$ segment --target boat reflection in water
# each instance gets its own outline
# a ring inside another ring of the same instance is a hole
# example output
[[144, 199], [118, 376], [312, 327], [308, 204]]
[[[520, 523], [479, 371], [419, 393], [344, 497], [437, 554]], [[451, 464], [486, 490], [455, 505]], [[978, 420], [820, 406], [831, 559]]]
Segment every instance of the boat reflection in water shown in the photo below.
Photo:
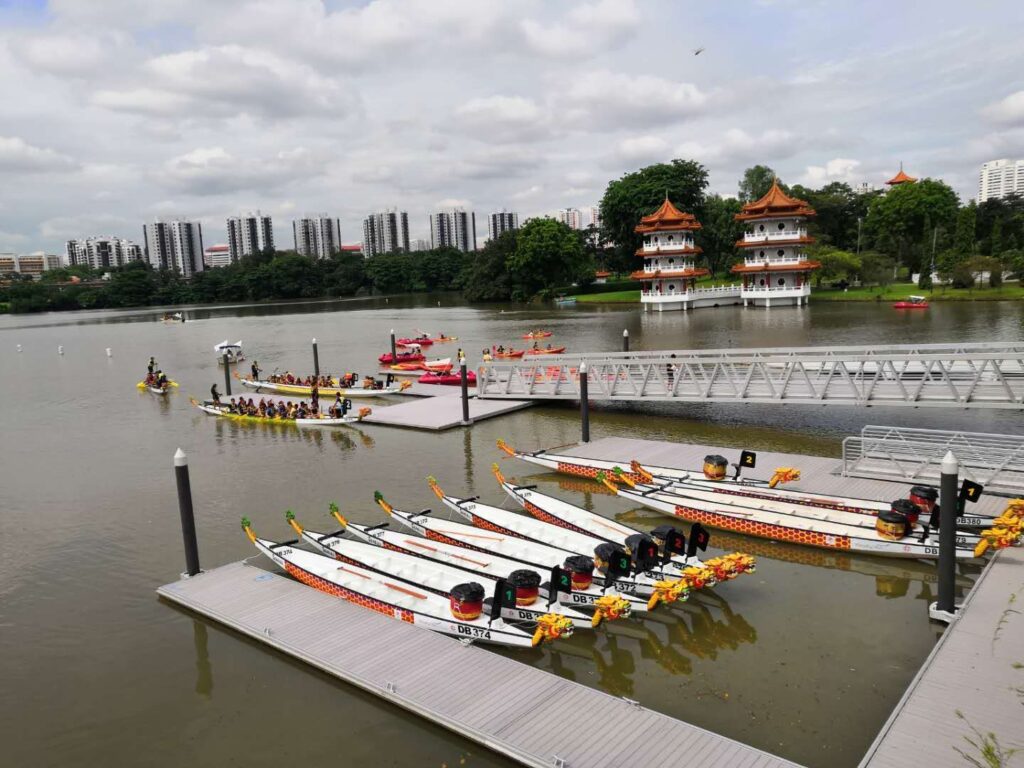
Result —
[[[277, 423], [261, 422], [243, 422], [221, 419], [213, 421], [218, 444], [227, 445], [227, 439], [233, 440], [245, 435], [259, 434], [263, 437], [281, 443], [302, 443], [315, 446], [322, 453], [326, 444], [325, 436], [342, 451], [347, 452], [357, 448], [357, 444], [350, 433], [355, 433], [364, 448], [373, 448], [375, 443], [372, 437], [364, 432], [350, 425], [343, 429], [302, 429], [286, 421]], [[198, 424], [206, 420], [196, 416], [194, 423]]]

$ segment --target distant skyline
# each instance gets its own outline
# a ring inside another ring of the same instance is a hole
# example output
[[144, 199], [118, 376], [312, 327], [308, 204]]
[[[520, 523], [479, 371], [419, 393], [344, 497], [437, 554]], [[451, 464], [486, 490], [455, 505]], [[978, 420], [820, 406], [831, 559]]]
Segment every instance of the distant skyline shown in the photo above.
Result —
[[227, 242], [225, 219], [259, 208], [282, 227], [311, 209], [339, 217], [342, 243], [359, 243], [366, 214], [394, 207], [409, 212], [410, 237], [429, 240], [429, 213], [457, 207], [485, 216], [502, 208], [519, 212], [521, 219], [597, 204], [609, 180], [648, 164], [679, 157], [696, 159], [710, 170], [710, 191], [733, 195], [743, 168], [758, 162], [772, 166], [786, 182], [817, 186], [835, 180], [879, 186], [903, 164], [912, 176], [944, 178], [965, 200], [977, 196], [980, 163], [1000, 158], [1024, 159], [1024, 49], [1018, 44], [1023, 13], [1015, 0], [964, 5], [944, 0], [922, 7], [910, 3], [774, 0], [728, 3], [610, 0], [556, 3], [465, 0], [377, 0], [368, 3], [312, 0], [165, 0], [161, 2], [17, 1], [0, 5], [0, 251], [62, 253], [65, 240], [107, 234], [141, 240], [143, 223], [179, 215], [202, 223], [207, 242]]

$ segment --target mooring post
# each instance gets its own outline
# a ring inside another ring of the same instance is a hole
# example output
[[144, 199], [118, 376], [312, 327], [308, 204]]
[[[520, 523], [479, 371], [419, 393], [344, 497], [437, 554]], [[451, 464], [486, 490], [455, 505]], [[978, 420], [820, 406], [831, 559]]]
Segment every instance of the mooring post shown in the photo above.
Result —
[[224, 368], [225, 393], [228, 398], [232, 395], [230, 369], [227, 352], [223, 356], [222, 360]]
[[623, 338], [622, 344], [623, 352], [630, 352], [630, 347], [629, 334], [628, 329], [624, 329], [622, 334]]
[[[950, 622], [955, 614], [954, 594], [955, 574], [956, 520], [958, 513], [958, 460], [950, 450], [941, 463], [939, 539], [938, 578], [938, 600], [935, 606], [939, 615], [933, 617]], [[949, 618], [943, 618], [944, 613]]]
[[462, 408], [462, 421], [463, 425], [470, 425], [468, 387], [468, 377], [466, 361], [464, 355], [460, 355], [460, 377]]
[[181, 523], [186, 562], [186, 576], [193, 576], [200, 572], [200, 568], [191, 491], [187, 456], [183, 450], [179, 447], [174, 455], [174, 463]]
[[313, 338], [312, 341], [313, 358], [314, 366], [314, 373], [316, 377], [319, 377], [320, 371], [319, 366], [318, 351], [318, 347], [316, 338]]
[[396, 338], [394, 329], [390, 329], [390, 345], [392, 360], [392, 364], [397, 363], [396, 342]]
[[587, 443], [590, 441], [589, 406], [588, 395], [588, 381], [587, 366], [584, 360], [579, 367], [579, 380], [581, 419], [582, 433], [582, 442]]

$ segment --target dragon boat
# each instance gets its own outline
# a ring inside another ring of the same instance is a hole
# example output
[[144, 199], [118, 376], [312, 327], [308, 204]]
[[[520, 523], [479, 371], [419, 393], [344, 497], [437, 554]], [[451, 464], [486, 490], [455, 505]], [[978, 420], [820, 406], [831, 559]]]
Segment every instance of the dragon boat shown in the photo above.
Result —
[[[392, 577], [350, 564], [340, 564], [335, 558], [294, 548], [295, 541], [279, 543], [257, 537], [248, 518], [242, 518], [243, 531], [259, 551], [297, 580], [314, 588], [398, 620], [458, 638], [514, 647], [533, 647], [549, 638], [526, 632], [501, 618], [500, 611], [504, 594], [496, 593], [492, 598], [490, 614], [483, 614], [484, 595], [482, 586], [474, 582], [459, 586], [451, 598], [446, 599], [430, 590], [412, 587]], [[572, 633], [570, 624], [562, 635]]]
[[[590, 584], [604, 595], [614, 595], [627, 598], [632, 610], [654, 610], [660, 602], [666, 604], [688, 597], [687, 585], [683, 580], [658, 582], [648, 579], [639, 579], [632, 574], [630, 556], [620, 550], [602, 550], [605, 559], [552, 546], [491, 530], [482, 530], [475, 526], [431, 517], [429, 509], [414, 514], [393, 508], [378, 491], [374, 499], [388, 516], [404, 527], [434, 542], [449, 544], [474, 552], [520, 561], [530, 567], [546, 570], [561, 566], [584, 584], [589, 573]], [[578, 591], [574, 589], [566, 599], [574, 605], [599, 605], [589, 589]], [[714, 578], [709, 571], [701, 574], [708, 579]]]
[[[331, 379], [333, 386], [318, 388], [318, 394], [321, 399], [338, 396], [354, 398], [378, 397], [382, 395], [399, 394], [410, 386], [410, 382], [397, 382], [381, 388], [345, 387], [338, 387], [336, 379]], [[304, 385], [277, 383], [268, 381], [253, 380], [249, 377], [244, 377], [235, 372], [234, 376], [245, 386], [259, 392], [272, 392], [278, 394], [302, 397], [310, 397], [312, 393], [312, 388]]]
[[709, 538], [701, 523], [693, 523], [689, 535], [690, 547], [686, 546], [686, 535], [675, 527], [666, 525], [656, 527], [650, 534], [548, 495], [538, 492], [535, 486], [513, 484], [507, 481], [495, 463], [492, 469], [500, 486], [520, 506], [538, 520], [627, 548], [639, 537], [650, 537], [657, 544], [663, 558], [667, 547], [669, 554], [668, 564], [681, 572], [690, 567], [705, 567], [713, 569], [717, 582], [731, 579], [741, 574], [755, 572], [754, 557], [738, 552], [702, 561], [696, 556], [696, 549], [706, 549]]
[[259, 416], [253, 416], [231, 412], [227, 406], [222, 405], [218, 406], [210, 402], [199, 402], [193, 398], [189, 401], [198, 409], [209, 415], [244, 423], [256, 423], [282, 425], [294, 425], [300, 427], [328, 427], [343, 426], [359, 422], [372, 413], [372, 409], [363, 406], [355, 415], [347, 414], [341, 417], [334, 417], [324, 414], [302, 418], [283, 418]]
[[[591, 617], [574, 609], [563, 606], [558, 600], [560, 593], [557, 589], [548, 593], [546, 601], [539, 594], [541, 575], [534, 570], [519, 568], [508, 573], [506, 577], [488, 575], [385, 547], [379, 541], [375, 543], [344, 538], [340, 535], [316, 532], [302, 527], [289, 509], [285, 518], [298, 535], [323, 553], [340, 561], [388, 576], [448, 598], [459, 585], [474, 581], [483, 586], [485, 594], [493, 595], [500, 589], [505, 591], [500, 610], [501, 618], [536, 624], [540, 632], [561, 632], [566, 623], [575, 628], [591, 628]], [[484, 611], [489, 613], [488, 597], [484, 602]]]

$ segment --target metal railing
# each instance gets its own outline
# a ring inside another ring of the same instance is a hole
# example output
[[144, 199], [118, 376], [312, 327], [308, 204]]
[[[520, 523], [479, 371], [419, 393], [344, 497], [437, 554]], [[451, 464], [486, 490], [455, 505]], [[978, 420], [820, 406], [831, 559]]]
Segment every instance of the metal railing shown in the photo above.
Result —
[[841, 470], [843, 475], [865, 477], [885, 477], [909, 481], [934, 482], [939, 478], [941, 462], [947, 451], [951, 451], [958, 457], [961, 474], [985, 486], [987, 492], [1013, 495], [1024, 494], [1024, 436], [868, 425], [863, 428], [860, 435], [844, 438]]
[[931, 406], [935, 407], [1024, 409], [1024, 343], [986, 343], [982, 344], [941, 344], [864, 347], [693, 350], [544, 356], [483, 364], [479, 370], [478, 389], [481, 398], [579, 399], [579, 363], [587, 361], [590, 399], [673, 400], [692, 402], [728, 402]]

